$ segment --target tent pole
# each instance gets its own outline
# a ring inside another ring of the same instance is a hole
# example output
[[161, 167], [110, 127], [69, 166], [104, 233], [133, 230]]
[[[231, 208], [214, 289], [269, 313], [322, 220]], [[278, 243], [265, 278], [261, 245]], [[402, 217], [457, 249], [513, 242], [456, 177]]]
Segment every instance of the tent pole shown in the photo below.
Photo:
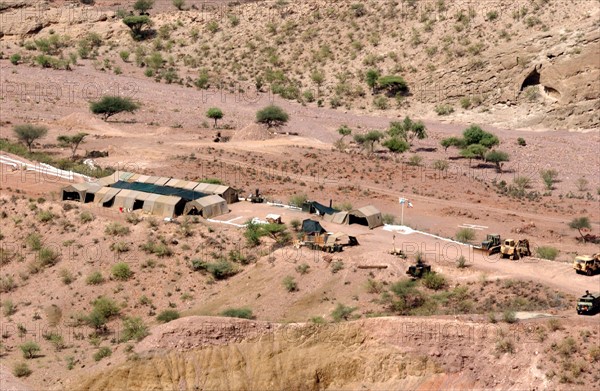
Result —
[[402, 227], [404, 225], [403, 222], [404, 206], [404, 202], [400, 204], [402, 205], [401, 209], [401, 223]]

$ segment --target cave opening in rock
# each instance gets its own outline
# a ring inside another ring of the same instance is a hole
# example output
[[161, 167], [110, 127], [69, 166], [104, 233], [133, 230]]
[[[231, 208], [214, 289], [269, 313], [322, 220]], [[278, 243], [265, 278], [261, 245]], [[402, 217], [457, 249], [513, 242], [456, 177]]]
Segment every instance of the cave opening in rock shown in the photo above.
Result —
[[534, 68], [525, 79], [522, 84], [521, 87], [521, 91], [530, 86], [539, 85], [540, 83], [540, 75], [536, 68]]

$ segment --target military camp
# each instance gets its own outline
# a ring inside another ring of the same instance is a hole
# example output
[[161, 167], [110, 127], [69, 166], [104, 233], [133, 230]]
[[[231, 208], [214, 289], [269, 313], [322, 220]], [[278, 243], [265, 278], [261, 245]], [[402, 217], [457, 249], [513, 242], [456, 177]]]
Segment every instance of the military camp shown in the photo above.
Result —
[[99, 206], [129, 212], [137, 210], [164, 218], [172, 218], [182, 215], [198, 215], [208, 219], [230, 212], [226, 204], [238, 201], [238, 192], [231, 187], [220, 185], [183, 180], [174, 178], [142, 175], [128, 172], [116, 172], [112, 175], [101, 178], [96, 181], [71, 184], [62, 189], [62, 201], [70, 200], [85, 203], [93, 203]]

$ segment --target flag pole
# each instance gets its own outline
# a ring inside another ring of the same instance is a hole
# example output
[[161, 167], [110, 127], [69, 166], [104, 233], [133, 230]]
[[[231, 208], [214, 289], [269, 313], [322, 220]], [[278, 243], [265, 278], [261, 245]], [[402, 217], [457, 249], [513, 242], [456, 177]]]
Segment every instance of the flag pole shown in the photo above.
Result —
[[404, 207], [405, 202], [401, 202], [401, 223], [402, 227], [404, 225], [403, 223]]

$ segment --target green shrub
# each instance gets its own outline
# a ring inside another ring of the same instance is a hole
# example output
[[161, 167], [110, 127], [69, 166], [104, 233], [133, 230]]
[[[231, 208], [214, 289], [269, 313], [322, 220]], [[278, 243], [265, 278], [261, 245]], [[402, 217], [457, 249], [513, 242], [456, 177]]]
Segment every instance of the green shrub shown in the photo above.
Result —
[[368, 293], [377, 294], [381, 293], [384, 289], [383, 284], [380, 282], [370, 278], [367, 281], [366, 288]]
[[387, 110], [389, 107], [389, 102], [387, 97], [380, 95], [376, 96], [373, 100], [373, 106], [378, 109], [381, 110]]
[[465, 257], [461, 255], [458, 259], [457, 262], [457, 267], [460, 268], [465, 268], [467, 265], [467, 261]]
[[112, 236], [123, 236], [129, 234], [130, 232], [129, 228], [120, 224], [116, 222], [112, 222], [107, 225], [105, 229], [105, 234]]
[[548, 325], [549, 330], [552, 332], [554, 332], [562, 329], [562, 327], [561, 323], [558, 319], [552, 318], [554, 319], [549, 319], [547, 323]]
[[1, 277], [0, 280], [0, 293], [6, 293], [12, 291], [16, 286], [16, 285], [12, 276], [8, 276]]
[[439, 116], [443, 116], [448, 115], [454, 112], [454, 108], [451, 106], [446, 104], [443, 104], [435, 106], [434, 110]]
[[86, 211], [82, 211], [80, 215], [80, 221], [83, 223], [85, 223], [93, 221], [94, 217], [92, 213]]
[[123, 330], [122, 334], [121, 341], [124, 342], [134, 339], [137, 341], [140, 341], [148, 335], [149, 335], [148, 328], [140, 317], [128, 317], [123, 320]]
[[460, 99], [460, 104], [463, 109], [467, 109], [471, 107], [471, 99], [468, 97], [464, 97]]
[[296, 194], [292, 196], [291, 196], [289, 200], [289, 204], [293, 206], [300, 207], [308, 200], [308, 197], [304, 194]]
[[35, 357], [40, 351], [40, 346], [36, 343], [32, 341], [28, 341], [21, 345], [20, 344], [20, 348], [23, 354], [24, 358], [29, 359], [31, 359]]
[[344, 264], [343, 261], [339, 260], [340, 261], [335, 261], [331, 263], [331, 272], [335, 274], [344, 268]]
[[95, 271], [90, 274], [86, 279], [86, 283], [89, 285], [98, 285], [103, 284], [105, 280], [103, 276], [100, 271]]
[[456, 240], [463, 243], [467, 243], [471, 241], [475, 238], [475, 232], [473, 229], [467, 228], [462, 228], [457, 231], [456, 236]]
[[224, 310], [221, 314], [221, 315], [227, 317], [231, 317], [247, 319], [253, 319], [254, 317], [251, 309], [247, 308], [232, 308]]
[[423, 159], [422, 157], [416, 154], [412, 154], [408, 160], [407, 164], [411, 166], [421, 166]]
[[56, 333], [49, 333], [51, 334], [44, 335], [44, 338], [50, 342], [54, 347], [57, 352], [60, 351], [66, 347], [63, 337], [60, 334]]
[[254, 258], [253, 256], [247, 256], [240, 251], [238, 250], [231, 250], [229, 253], [229, 259], [233, 262], [239, 263], [243, 265], [246, 265], [250, 263]]
[[10, 56], [10, 62], [14, 65], [18, 65], [21, 59], [21, 55], [17, 53], [16, 53]]
[[430, 289], [435, 290], [439, 290], [444, 288], [447, 286], [447, 282], [444, 276], [438, 273], [430, 272], [425, 274], [421, 280], [424, 286]]
[[320, 316], [310, 317], [309, 321], [314, 324], [322, 324], [326, 323], [325, 319], [322, 317]]
[[505, 310], [503, 313], [503, 320], [507, 323], [511, 324], [517, 322], [517, 320], [515, 312], [510, 310]]
[[558, 344], [557, 348], [560, 355], [566, 358], [571, 357], [572, 357], [572, 355], [578, 351], [578, 347], [577, 343], [574, 338], [570, 337], [566, 337], [562, 342]]
[[123, 50], [119, 52], [119, 55], [122, 60], [122, 61], [127, 62], [130, 56], [130, 52], [126, 50]]
[[288, 275], [283, 280], [283, 284], [285, 288], [288, 292], [291, 292], [298, 291], [298, 288], [297, 283], [293, 277]]
[[185, 0], [172, 0], [172, 2], [175, 8], [179, 10], [183, 10], [185, 6]]
[[558, 177], [558, 173], [556, 170], [552, 169], [548, 169], [546, 170], [541, 170], [540, 174], [545, 185], [547, 190], [552, 190], [557, 177]]
[[513, 182], [518, 189], [526, 189], [530, 187], [531, 181], [529, 177], [521, 176], [520, 176], [513, 179]]
[[180, 317], [180, 313], [178, 311], [174, 310], [163, 310], [157, 317], [157, 321], [161, 323], [167, 323]]
[[117, 280], [125, 281], [129, 279], [133, 274], [128, 264], [123, 262], [120, 262], [112, 266], [111, 271], [113, 277]]
[[56, 264], [58, 261], [59, 255], [60, 254], [49, 248], [42, 248], [39, 252], [39, 257], [38, 259], [40, 268], [41, 267], [52, 266]]
[[14, 376], [18, 378], [25, 377], [29, 376], [32, 372], [26, 363], [15, 363], [13, 367], [13, 371], [12, 372]]
[[165, 244], [161, 242], [157, 243], [153, 241], [148, 241], [147, 243], [143, 244], [141, 248], [147, 253], [156, 255], [159, 257], [167, 257], [172, 255], [172, 250]]
[[59, 273], [62, 282], [66, 285], [70, 285], [75, 279], [74, 275], [67, 269], [61, 269]]
[[37, 233], [31, 233], [26, 237], [25, 241], [29, 248], [34, 251], [38, 251], [41, 250], [42, 246], [42, 237]]
[[111, 244], [110, 249], [118, 253], [121, 253], [129, 251], [129, 245], [127, 242], [119, 241], [121, 242], [116, 242]]
[[40, 221], [43, 222], [48, 222], [53, 220], [55, 216], [51, 211], [45, 210], [47, 211], [40, 211], [37, 216]]
[[549, 246], [541, 246], [537, 248], [536, 252], [538, 257], [544, 259], [550, 260], [554, 260], [557, 256], [559, 252], [559, 250], [553, 247]]
[[490, 11], [486, 14], [486, 18], [488, 21], [492, 21], [496, 20], [498, 16], [498, 12], [494, 10], [491, 11]]
[[93, 355], [93, 359], [97, 362], [103, 359], [103, 358], [111, 356], [112, 352], [112, 350], [108, 347], [102, 347]]
[[238, 273], [238, 269], [232, 263], [226, 260], [222, 259], [214, 263], [206, 262], [199, 259], [195, 259], [191, 261], [191, 268], [196, 271], [205, 271], [211, 274], [215, 279], [220, 280], [225, 279]]
[[433, 164], [433, 168], [436, 170], [443, 171], [447, 171], [449, 167], [449, 162], [446, 160], [436, 160]]
[[409, 150], [410, 146], [408, 142], [397, 137], [393, 137], [384, 141], [382, 145], [390, 150], [391, 152], [396, 153], [403, 153]]
[[513, 342], [507, 339], [502, 339], [497, 341], [496, 346], [496, 350], [501, 353], [514, 353], [514, 346]]
[[4, 317], [8, 317], [12, 315], [16, 312], [16, 308], [12, 300], [11, 299], [7, 299], [2, 302], [2, 308]]
[[93, 301], [93, 311], [94, 311], [108, 319], [119, 314], [120, 310], [116, 303], [111, 299], [102, 296], [97, 299]]
[[357, 309], [356, 307], [352, 307], [346, 306], [342, 303], [338, 303], [336, 307], [332, 312], [331, 315], [334, 320], [334, 321], [338, 322], [342, 320], [348, 320], [353, 312]]
[[304, 275], [308, 273], [310, 269], [310, 265], [307, 264], [307, 263], [303, 263], [295, 267], [295, 269], [299, 274]]
[[520, 146], [526, 146], [526, 140], [524, 138], [520, 137], [517, 140], [517, 144]]
[[298, 232], [300, 228], [302, 223], [301, 222], [299, 219], [293, 219], [290, 221], [290, 225], [294, 231]]

